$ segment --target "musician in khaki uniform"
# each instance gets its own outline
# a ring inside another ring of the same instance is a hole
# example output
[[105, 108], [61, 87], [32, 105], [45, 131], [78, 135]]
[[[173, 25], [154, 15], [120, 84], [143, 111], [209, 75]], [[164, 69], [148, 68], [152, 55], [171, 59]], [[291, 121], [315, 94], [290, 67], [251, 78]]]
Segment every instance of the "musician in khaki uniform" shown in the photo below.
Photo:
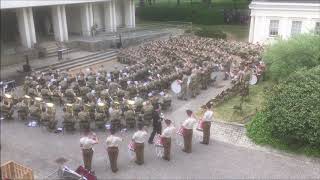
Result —
[[187, 110], [186, 112], [188, 116], [188, 117], [182, 124], [183, 129], [184, 147], [183, 151], [187, 153], [191, 153], [192, 151], [192, 142], [193, 128], [197, 121], [193, 116], [193, 112], [191, 110]]
[[91, 171], [92, 165], [93, 150], [93, 146], [99, 142], [97, 136], [93, 133], [92, 133], [88, 130], [87, 129], [84, 133], [84, 138], [83, 136], [80, 140], [80, 146], [82, 150], [84, 166], [88, 171]]
[[121, 142], [123, 141], [122, 138], [115, 136], [116, 129], [112, 128], [110, 130], [111, 135], [107, 137], [106, 142], [107, 146], [107, 150], [111, 167], [112, 172], [114, 172], [114, 173], [118, 171], [117, 164], [117, 160], [119, 151], [118, 147], [120, 143]]
[[200, 143], [208, 145], [209, 144], [210, 136], [210, 131], [211, 123], [213, 119], [213, 111], [211, 109], [211, 105], [210, 103], [206, 105], [206, 110], [202, 118], [203, 124], [203, 141]]
[[165, 119], [165, 122], [166, 126], [163, 131], [161, 135], [162, 140], [164, 148], [164, 154], [162, 158], [165, 160], [169, 161], [170, 159], [171, 143], [171, 139], [174, 133], [175, 129], [175, 128], [172, 123], [171, 120], [167, 119]]
[[143, 127], [144, 127], [142, 123], [139, 123], [138, 126], [138, 131], [133, 134], [132, 140], [134, 143], [136, 155], [136, 159], [135, 163], [139, 165], [142, 165], [144, 162], [144, 144], [146, 140], [147, 136], [147, 132], [146, 131]]

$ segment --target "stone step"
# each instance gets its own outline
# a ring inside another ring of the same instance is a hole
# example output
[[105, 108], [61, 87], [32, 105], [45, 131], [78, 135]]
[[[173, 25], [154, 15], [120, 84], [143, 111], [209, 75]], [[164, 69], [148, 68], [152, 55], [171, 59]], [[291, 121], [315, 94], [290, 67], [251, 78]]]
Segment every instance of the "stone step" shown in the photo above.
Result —
[[106, 56], [90, 60], [91, 61], [81, 62], [83, 63], [74, 64], [70, 66], [62, 68], [64, 69], [62, 70], [70, 70], [83, 68], [98, 64], [105, 62], [111, 61], [112, 60], [116, 58], [118, 53], [114, 53], [110, 54]]
[[[57, 50], [49, 52], [47, 52], [47, 57], [52, 57], [57, 56]], [[77, 51], [77, 49], [67, 48], [64, 52], [63, 50], [63, 54], [69, 53]]]
[[[55, 70], [56, 69], [64, 69], [69, 68], [70, 70], [70, 66], [76, 65], [81, 65], [89, 61], [90, 62], [93, 60], [99, 59], [109, 55], [111, 54], [114, 56], [116, 56], [118, 54], [117, 51], [111, 50], [112, 51], [102, 52], [96, 52], [98, 53], [88, 55], [62, 62], [60, 62], [50, 65], [51, 68]], [[45, 71], [49, 70], [49, 66], [48, 66], [40, 68], [34, 70], [38, 71]]]

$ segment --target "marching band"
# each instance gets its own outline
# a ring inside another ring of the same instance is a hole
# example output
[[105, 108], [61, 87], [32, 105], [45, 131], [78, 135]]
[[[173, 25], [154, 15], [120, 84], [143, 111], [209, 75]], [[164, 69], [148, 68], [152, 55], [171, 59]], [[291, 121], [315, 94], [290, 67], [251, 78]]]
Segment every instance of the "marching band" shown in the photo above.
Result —
[[[161, 117], [161, 110], [166, 110], [170, 108], [172, 99], [169, 89], [176, 93], [179, 99], [186, 100], [191, 97], [196, 97], [204, 89], [213, 84], [217, 77], [217, 73], [224, 72], [224, 78], [229, 79], [234, 83], [248, 83], [253, 84], [263, 77], [265, 66], [261, 60], [261, 47], [252, 44], [202, 38], [190, 36], [183, 36], [175, 39], [154, 41], [136, 47], [124, 49], [120, 52], [118, 60], [127, 65], [122, 69], [116, 68], [109, 73], [103, 65], [95, 71], [92, 67], [74, 74], [67, 72], [62, 72], [58, 69], [45, 72], [32, 72], [25, 80], [23, 88], [25, 95], [20, 97], [6, 93], [1, 99], [1, 115], [8, 120], [13, 116], [13, 106], [17, 108], [19, 120], [34, 120], [52, 130], [56, 129], [58, 121], [55, 117], [57, 107], [61, 106], [63, 110], [63, 129], [67, 131], [73, 131], [77, 122], [81, 131], [85, 131], [85, 136], [80, 139], [80, 144], [83, 154], [84, 165], [87, 170], [92, 170], [91, 166], [93, 153], [93, 146], [99, 142], [97, 136], [89, 132], [93, 121], [96, 128], [102, 128], [109, 127], [111, 134], [106, 141], [107, 149], [112, 171], [117, 172], [117, 159], [119, 152], [118, 147], [122, 139], [116, 136], [115, 132], [124, 128], [138, 128], [138, 131], [134, 133], [129, 148], [135, 152], [136, 156], [135, 162], [139, 165], [144, 164], [144, 149], [147, 138], [147, 132], [145, 126], [153, 125], [153, 130], [149, 139], [150, 144], [160, 140], [154, 145], [161, 145], [163, 149], [162, 159], [170, 161], [171, 139], [175, 133], [175, 126], [171, 120]], [[194, 127], [198, 122], [203, 133], [202, 144], [209, 144], [211, 123], [213, 119], [213, 114], [211, 104], [206, 104], [206, 110], [202, 118], [197, 118], [191, 110], [186, 111], [187, 117], [178, 132], [184, 139], [184, 152], [192, 153], [192, 140]], [[162, 132], [162, 122], [166, 124]]]

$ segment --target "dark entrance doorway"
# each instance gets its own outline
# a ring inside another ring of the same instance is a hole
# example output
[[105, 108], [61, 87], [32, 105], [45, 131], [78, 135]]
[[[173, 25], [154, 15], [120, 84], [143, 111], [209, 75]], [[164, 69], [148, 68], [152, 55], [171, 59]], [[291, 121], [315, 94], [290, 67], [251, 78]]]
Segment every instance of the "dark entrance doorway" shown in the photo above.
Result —
[[33, 8], [34, 21], [35, 25], [35, 29], [37, 37], [37, 39], [39, 42], [50, 41], [54, 40], [54, 36], [53, 25], [52, 21], [51, 8], [49, 7], [36, 7], [38, 8]]

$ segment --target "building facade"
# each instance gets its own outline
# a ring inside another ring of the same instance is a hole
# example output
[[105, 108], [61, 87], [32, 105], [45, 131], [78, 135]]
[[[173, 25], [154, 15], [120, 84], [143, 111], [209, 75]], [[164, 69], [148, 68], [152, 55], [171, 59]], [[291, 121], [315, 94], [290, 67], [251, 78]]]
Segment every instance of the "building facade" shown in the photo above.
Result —
[[281, 38], [286, 39], [300, 33], [306, 33], [310, 32], [320, 34], [320, 0], [253, 0], [249, 6], [251, 12], [251, 16], [249, 38], [249, 43], [267, 43], [271, 42], [276, 38]]
[[20, 45], [26, 48], [32, 48], [41, 41], [52, 40], [63, 42], [68, 41], [70, 36], [92, 36], [92, 28], [95, 26], [97, 30], [108, 32], [116, 32], [118, 28], [122, 27], [127, 28], [135, 28], [135, 8], [133, 0], [58, 0], [5, 0], [1, 0], [1, 4], [0, 8], [1, 12], [1, 38], [2, 44], [13, 44]]

